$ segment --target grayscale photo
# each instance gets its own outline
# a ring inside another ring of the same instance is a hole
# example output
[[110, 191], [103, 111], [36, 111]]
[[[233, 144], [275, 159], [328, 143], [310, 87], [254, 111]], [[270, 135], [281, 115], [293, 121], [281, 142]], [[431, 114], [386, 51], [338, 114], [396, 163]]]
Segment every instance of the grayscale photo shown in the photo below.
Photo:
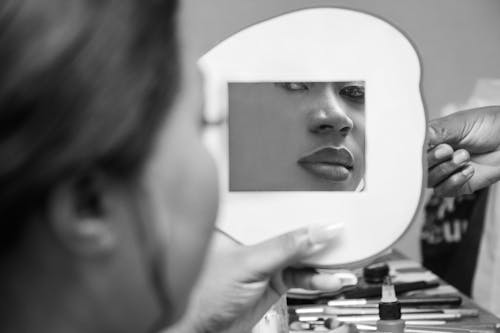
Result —
[[368, 333], [500, 333], [500, 0], [390, 0], [368, 1], [336, 0], [0, 0], [0, 333]]

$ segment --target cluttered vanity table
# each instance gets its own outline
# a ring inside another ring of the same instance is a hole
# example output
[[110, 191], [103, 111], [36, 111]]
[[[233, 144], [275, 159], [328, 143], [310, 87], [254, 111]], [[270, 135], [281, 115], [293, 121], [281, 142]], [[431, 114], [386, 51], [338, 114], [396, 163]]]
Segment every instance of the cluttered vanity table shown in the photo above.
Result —
[[291, 292], [287, 297], [288, 309], [288, 319], [290, 332], [308, 332], [315, 331], [338, 332], [363, 332], [376, 331], [376, 323], [378, 319], [378, 304], [380, 300], [381, 285], [384, 276], [390, 275], [394, 284], [396, 293], [401, 306], [402, 319], [406, 322], [405, 332], [421, 333], [434, 332], [458, 332], [462, 333], [495, 332], [499, 331], [500, 325], [500, 319], [477, 305], [470, 299], [413, 260], [408, 259], [398, 251], [378, 257], [372, 264], [352, 271], [359, 277], [356, 286], [344, 287], [341, 291], [333, 293], [303, 294]]

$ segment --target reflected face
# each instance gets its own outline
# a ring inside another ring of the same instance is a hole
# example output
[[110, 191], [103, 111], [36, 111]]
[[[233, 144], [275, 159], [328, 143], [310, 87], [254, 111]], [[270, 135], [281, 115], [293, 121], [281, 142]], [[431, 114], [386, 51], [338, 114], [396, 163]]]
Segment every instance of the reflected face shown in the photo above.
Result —
[[230, 189], [234, 191], [257, 190], [282, 190], [309, 191], [320, 190], [353, 191], [361, 186], [365, 168], [365, 89], [363, 81], [349, 82], [291, 82], [269, 83], [231, 83], [229, 87], [229, 136], [230, 158]]

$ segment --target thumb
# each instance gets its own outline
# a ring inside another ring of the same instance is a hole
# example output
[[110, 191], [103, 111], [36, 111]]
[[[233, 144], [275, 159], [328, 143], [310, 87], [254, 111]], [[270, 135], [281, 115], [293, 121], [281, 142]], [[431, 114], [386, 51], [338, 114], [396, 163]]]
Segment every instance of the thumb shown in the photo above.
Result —
[[326, 225], [317, 225], [299, 229], [255, 245], [249, 247], [247, 253], [249, 254], [248, 263], [256, 273], [267, 276], [271, 275], [280, 270], [312, 255], [322, 249], [336, 237], [337, 237], [343, 228], [343, 224], [338, 223]]
[[445, 143], [452, 145], [452, 147], [463, 139], [464, 133], [464, 128], [467, 124], [465, 119], [460, 119], [462, 118], [460, 114], [455, 114], [436, 119], [430, 121], [428, 125], [428, 143], [430, 148], [440, 144]]

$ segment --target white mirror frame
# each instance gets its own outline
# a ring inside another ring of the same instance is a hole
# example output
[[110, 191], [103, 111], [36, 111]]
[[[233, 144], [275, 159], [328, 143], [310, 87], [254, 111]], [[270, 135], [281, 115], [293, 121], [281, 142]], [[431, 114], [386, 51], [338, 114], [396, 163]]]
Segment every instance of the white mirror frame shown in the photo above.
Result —
[[227, 124], [206, 131], [204, 138], [218, 165], [222, 203], [217, 228], [244, 244], [252, 244], [307, 225], [340, 222], [346, 225], [338, 238], [320, 255], [311, 258], [305, 263], [321, 267], [345, 266], [363, 261], [387, 249], [399, 239], [413, 220], [423, 196], [425, 173], [425, 156], [426, 118], [420, 87], [421, 67], [417, 52], [404, 34], [383, 20], [368, 14], [341, 8], [315, 8], [297, 11], [273, 18], [244, 29], [220, 43], [201, 58], [199, 64], [205, 80], [205, 116], [212, 121], [227, 118], [227, 82], [253, 82], [296, 81], [307, 82], [364, 80], [366, 84], [366, 189], [362, 192], [229, 192]]

